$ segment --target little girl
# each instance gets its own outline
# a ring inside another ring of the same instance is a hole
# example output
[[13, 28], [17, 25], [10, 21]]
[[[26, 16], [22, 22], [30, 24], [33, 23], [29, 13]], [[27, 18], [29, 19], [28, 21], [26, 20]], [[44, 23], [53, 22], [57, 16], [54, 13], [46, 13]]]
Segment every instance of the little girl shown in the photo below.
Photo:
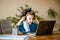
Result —
[[19, 31], [23, 33], [35, 33], [37, 29], [38, 25], [38, 23], [33, 22], [35, 19], [35, 15], [34, 11], [30, 10], [32, 9], [30, 8], [28, 9], [27, 9], [23, 12], [22, 13], [22, 18], [21, 19], [17, 24]]

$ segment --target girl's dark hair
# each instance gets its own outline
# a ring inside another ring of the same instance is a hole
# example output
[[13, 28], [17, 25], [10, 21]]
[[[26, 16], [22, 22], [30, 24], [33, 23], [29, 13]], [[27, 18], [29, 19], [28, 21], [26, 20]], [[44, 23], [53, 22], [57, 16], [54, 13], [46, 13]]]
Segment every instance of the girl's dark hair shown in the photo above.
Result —
[[26, 14], [34, 15], [34, 20], [35, 18], [35, 13], [32, 9], [31, 11], [31, 8], [27, 8], [29, 9], [25, 9], [22, 13], [20, 17], [21, 18], [24, 16], [28, 15]]

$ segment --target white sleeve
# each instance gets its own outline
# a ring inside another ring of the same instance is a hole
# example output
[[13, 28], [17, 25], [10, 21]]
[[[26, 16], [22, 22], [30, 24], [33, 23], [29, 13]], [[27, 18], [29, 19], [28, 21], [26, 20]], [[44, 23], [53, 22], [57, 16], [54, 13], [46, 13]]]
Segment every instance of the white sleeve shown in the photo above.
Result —
[[22, 23], [24, 24], [23, 27], [24, 27], [26, 32], [29, 32], [30, 31], [29, 24], [25, 21]]

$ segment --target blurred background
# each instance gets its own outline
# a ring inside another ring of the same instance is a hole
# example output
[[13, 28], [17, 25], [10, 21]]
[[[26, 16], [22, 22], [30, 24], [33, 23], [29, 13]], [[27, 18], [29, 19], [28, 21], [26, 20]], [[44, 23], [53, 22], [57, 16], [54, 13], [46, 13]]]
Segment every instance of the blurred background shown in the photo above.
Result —
[[52, 20], [54, 19], [52, 19], [47, 16], [48, 14], [48, 9], [51, 8], [57, 12], [56, 18], [54, 20], [56, 20], [56, 25], [55, 23], [54, 31], [58, 31], [60, 28], [60, 0], [0, 0], [0, 19], [6, 19], [6, 17], [11, 16], [15, 16], [16, 12], [17, 14], [21, 14], [16, 10], [20, 8], [20, 6], [23, 6], [27, 4], [28, 5], [31, 7], [32, 7], [32, 9], [39, 12], [39, 14], [37, 14], [45, 20]]

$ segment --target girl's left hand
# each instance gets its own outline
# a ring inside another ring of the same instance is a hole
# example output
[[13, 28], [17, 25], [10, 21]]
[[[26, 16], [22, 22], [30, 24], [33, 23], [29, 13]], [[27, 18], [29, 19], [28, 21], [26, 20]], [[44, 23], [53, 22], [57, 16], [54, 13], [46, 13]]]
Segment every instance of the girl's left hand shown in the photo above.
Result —
[[33, 21], [39, 24], [39, 21], [37, 19], [37, 18]]

